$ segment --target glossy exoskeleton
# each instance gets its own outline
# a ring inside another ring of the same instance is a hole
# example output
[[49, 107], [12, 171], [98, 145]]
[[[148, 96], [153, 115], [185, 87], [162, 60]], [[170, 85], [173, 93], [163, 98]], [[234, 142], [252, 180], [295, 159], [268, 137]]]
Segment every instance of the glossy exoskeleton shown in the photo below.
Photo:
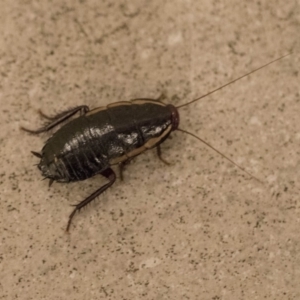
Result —
[[161, 156], [160, 144], [176, 129], [189, 134], [195, 137], [216, 151], [240, 169], [253, 176], [206, 142], [194, 135], [179, 128], [179, 117], [178, 108], [191, 104], [260, 69], [284, 57], [283, 56], [232, 81], [200, 97], [177, 107], [152, 99], [137, 99], [129, 101], [118, 102], [90, 110], [88, 106], [79, 106], [65, 111], [53, 117], [48, 116], [40, 112], [42, 116], [50, 120], [49, 124], [37, 130], [22, 129], [33, 134], [37, 134], [48, 131], [67, 120], [79, 112], [80, 116], [71, 120], [60, 128], [48, 139], [40, 153], [32, 151], [40, 160], [38, 167], [44, 177], [50, 179], [50, 186], [53, 181], [62, 182], [71, 182], [84, 180], [98, 174], [104, 175], [108, 182], [78, 204], [70, 215], [67, 227], [68, 232], [75, 213], [92, 201], [112, 185], [116, 179], [116, 175], [111, 166], [119, 164], [122, 178], [122, 167], [134, 157], [149, 149], [156, 148], [158, 157], [166, 163]]

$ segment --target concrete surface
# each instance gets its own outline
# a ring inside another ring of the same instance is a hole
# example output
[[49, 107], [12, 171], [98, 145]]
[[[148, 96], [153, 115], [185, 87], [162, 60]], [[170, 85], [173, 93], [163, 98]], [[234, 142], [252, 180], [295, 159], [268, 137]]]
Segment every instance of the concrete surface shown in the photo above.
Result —
[[[300, 100], [299, 59], [300, 1], [243, 1], [239, 0], [217, 1], [88, 1], [2, 1], [0, 15], [0, 53], [1, 149], [0, 224], [1, 228], [0, 259], [0, 299], [291, 299], [300, 299], [300, 229], [299, 179], [300, 171], [299, 132]], [[168, 167], [162, 164], [151, 151], [139, 157], [127, 167], [124, 182], [119, 181], [93, 204], [75, 217], [70, 236], [64, 232], [72, 204], [77, 203], [106, 181], [99, 176], [84, 182], [69, 184], [55, 184], [49, 189], [35, 165], [39, 160], [30, 154], [30, 150], [40, 151], [48, 135], [31, 136], [19, 130], [20, 125], [37, 129], [43, 122], [36, 112], [39, 108], [50, 114], [81, 104], [86, 104], [93, 108], [117, 101], [140, 97], [157, 97], [162, 93], [168, 94], [168, 102], [179, 105], [290, 51], [294, 54], [180, 111], [182, 128], [197, 134], [262, 180], [263, 184], [249, 177], [192, 137], [176, 132], [162, 147], [164, 157], [173, 164]]]

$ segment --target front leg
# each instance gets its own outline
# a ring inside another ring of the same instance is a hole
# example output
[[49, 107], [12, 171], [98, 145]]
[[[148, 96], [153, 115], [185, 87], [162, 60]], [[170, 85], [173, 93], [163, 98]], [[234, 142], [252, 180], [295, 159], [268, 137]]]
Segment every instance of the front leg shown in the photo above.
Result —
[[170, 163], [163, 158], [162, 159], [161, 152], [161, 148], [159, 144], [156, 148], [157, 149], [157, 153], [158, 157], [163, 163], [167, 165], [171, 165], [171, 163]]

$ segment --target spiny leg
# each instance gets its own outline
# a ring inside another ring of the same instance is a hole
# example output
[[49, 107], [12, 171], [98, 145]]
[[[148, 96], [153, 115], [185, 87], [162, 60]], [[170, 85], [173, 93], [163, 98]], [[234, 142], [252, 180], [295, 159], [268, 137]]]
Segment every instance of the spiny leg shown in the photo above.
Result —
[[167, 165], [171, 165], [171, 163], [170, 163], [163, 158], [162, 159], [161, 152], [161, 148], [159, 144], [156, 148], [157, 149], [157, 153], [158, 157], [161, 161]]
[[73, 113], [74, 109], [76, 114], [76, 112], [80, 111], [80, 115], [84, 115], [85, 114], [89, 111], [89, 107], [85, 105], [81, 105], [61, 112], [53, 116], [51, 116], [47, 115], [40, 110], [38, 112], [41, 116], [49, 120], [56, 120], [61, 118], [71, 113]]
[[109, 181], [108, 183], [104, 185], [89, 196], [85, 199], [76, 205], [75, 206], [74, 204], [75, 208], [71, 214], [70, 214], [66, 230], [68, 232], [73, 218], [77, 211], [78, 211], [91, 202], [97, 197], [101, 194], [107, 189], [111, 186], [112, 186], [116, 179], [116, 175], [114, 171], [110, 168], [109, 168], [100, 173], [100, 174], [107, 178]]
[[32, 134], [37, 134], [48, 131], [61, 123], [65, 121], [74, 115], [78, 112], [80, 112], [80, 116], [85, 114], [89, 111], [89, 107], [84, 105], [80, 106], [78, 106], [74, 108], [70, 109], [58, 114], [58, 115], [51, 117], [47, 116], [40, 111], [39, 113], [44, 117], [53, 121], [50, 123], [36, 130], [32, 130], [22, 127], [20, 128], [23, 130]]

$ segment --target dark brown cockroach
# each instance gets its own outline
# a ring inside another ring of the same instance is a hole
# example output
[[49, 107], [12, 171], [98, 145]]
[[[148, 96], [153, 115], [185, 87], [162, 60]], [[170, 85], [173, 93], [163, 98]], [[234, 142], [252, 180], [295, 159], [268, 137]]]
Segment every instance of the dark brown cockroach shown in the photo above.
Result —
[[87, 179], [95, 175], [100, 174], [109, 180], [108, 182], [82, 201], [76, 205], [69, 217], [66, 230], [68, 231], [75, 213], [92, 201], [112, 185], [116, 179], [116, 175], [110, 166], [119, 164], [122, 178], [122, 167], [134, 157], [149, 149], [156, 148], [158, 157], [166, 163], [161, 156], [160, 144], [167, 139], [172, 131], [177, 130], [188, 134], [196, 138], [218, 153], [237, 167], [252, 177], [256, 178], [209, 144], [195, 135], [179, 128], [179, 116], [178, 109], [193, 103], [287, 56], [285, 55], [270, 62], [208, 93], [189, 102], [176, 107], [170, 104], [166, 104], [158, 100], [143, 98], [109, 104], [105, 107], [100, 107], [90, 110], [88, 106], [83, 105], [65, 111], [53, 117], [48, 116], [40, 112], [42, 116], [50, 120], [49, 124], [37, 130], [22, 129], [30, 133], [35, 134], [46, 132], [67, 120], [79, 112], [81, 116], [71, 120], [54, 133], [47, 141], [40, 153], [32, 151], [40, 160], [38, 167], [44, 177], [50, 179], [50, 186], [54, 181], [61, 182], [73, 182]]

